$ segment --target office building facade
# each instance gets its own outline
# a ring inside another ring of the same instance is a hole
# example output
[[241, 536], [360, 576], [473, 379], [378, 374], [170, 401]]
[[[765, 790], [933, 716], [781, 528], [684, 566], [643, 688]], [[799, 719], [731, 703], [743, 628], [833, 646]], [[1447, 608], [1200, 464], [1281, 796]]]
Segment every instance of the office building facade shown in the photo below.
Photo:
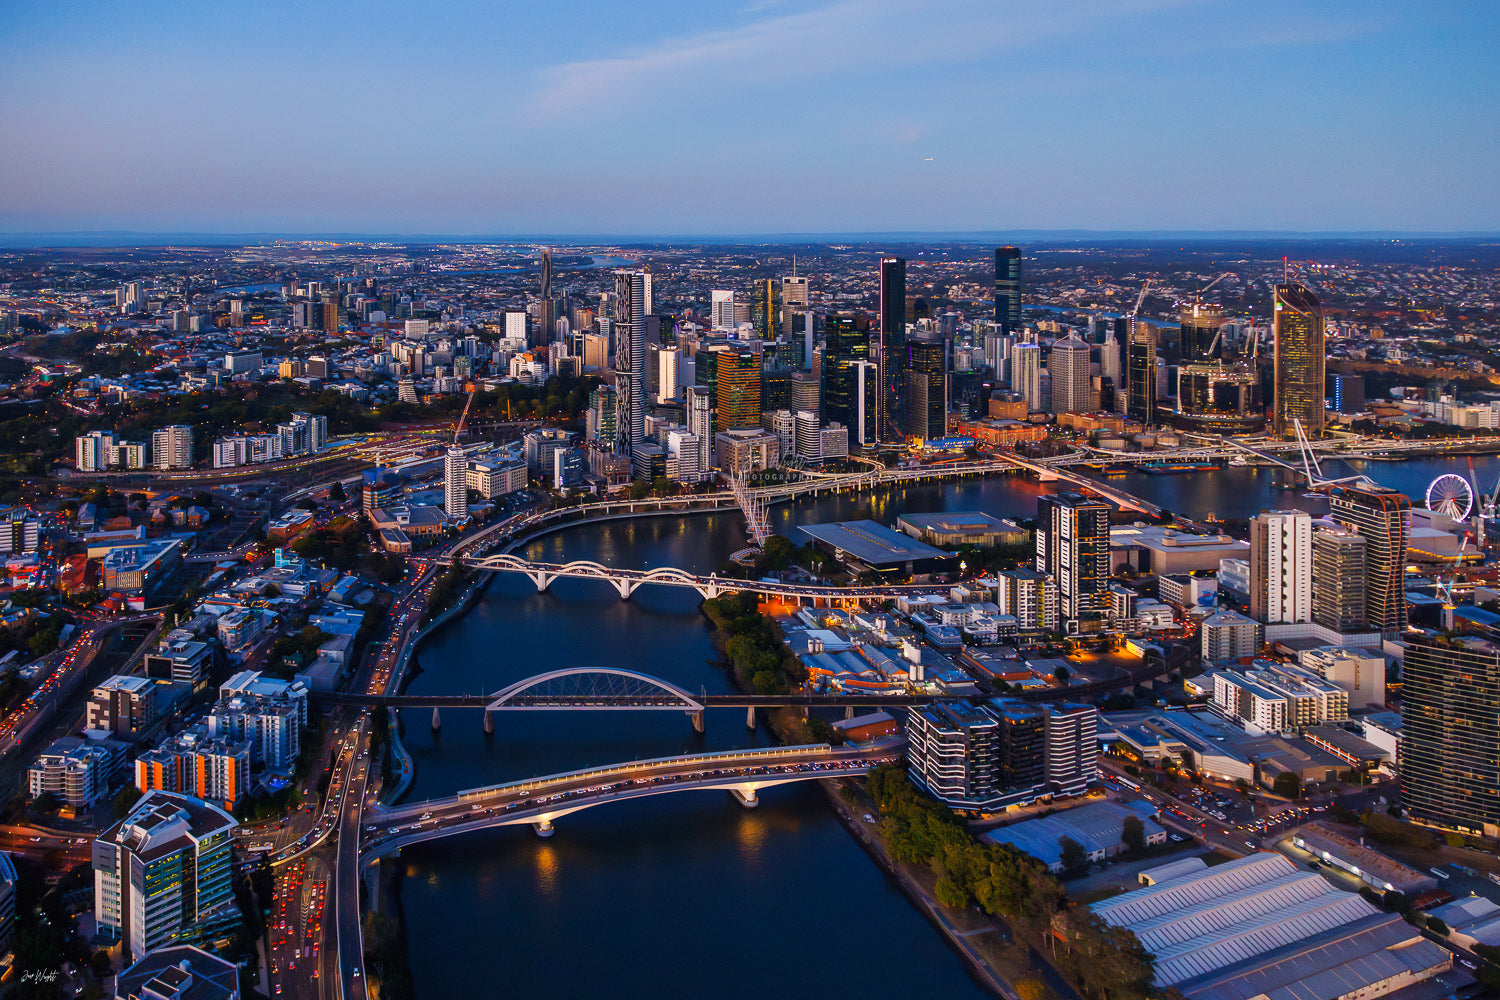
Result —
[[240, 916], [233, 897], [231, 856], [233, 833], [238, 824], [228, 812], [192, 796], [156, 791], [144, 795], [121, 821], [103, 832], [93, 841], [92, 864], [95, 880], [95, 917], [99, 934], [106, 940], [120, 941], [128, 958], [138, 959], [162, 945], [211, 939], [237, 926]]
[[1313, 568], [1312, 573], [1313, 611], [1312, 619], [1315, 623], [1341, 633], [1362, 631], [1366, 626], [1365, 610], [1367, 543], [1365, 537], [1345, 527], [1331, 528], [1320, 525], [1312, 537]]
[[1312, 292], [1300, 283], [1288, 282], [1276, 285], [1274, 296], [1273, 334], [1274, 344], [1274, 390], [1272, 428], [1277, 437], [1294, 438], [1296, 424], [1300, 423], [1303, 433], [1312, 439], [1321, 436], [1325, 421], [1324, 393], [1326, 360], [1324, 338], [1324, 320], [1320, 302]]
[[1091, 411], [1090, 398], [1091, 382], [1090, 347], [1073, 332], [1052, 345], [1048, 362], [1050, 381], [1051, 410], [1055, 413], [1082, 413]]
[[997, 248], [995, 252], [994, 298], [995, 320], [1007, 335], [1018, 336], [1022, 327], [1022, 256], [1019, 248], [1011, 246]]
[[896, 429], [904, 429], [906, 422], [902, 398], [906, 391], [907, 354], [906, 349], [906, 290], [905, 259], [898, 257], [882, 257], [879, 264], [879, 322], [878, 339], [873, 348], [874, 359], [879, 371], [881, 391], [876, 401], [876, 418], [877, 438], [884, 439]]

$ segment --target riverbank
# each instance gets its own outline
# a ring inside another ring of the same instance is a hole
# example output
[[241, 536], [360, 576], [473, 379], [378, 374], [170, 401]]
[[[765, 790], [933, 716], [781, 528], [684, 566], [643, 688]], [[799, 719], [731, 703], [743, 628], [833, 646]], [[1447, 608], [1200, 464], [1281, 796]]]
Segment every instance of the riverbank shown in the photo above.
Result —
[[[1025, 965], [1012, 961], [997, 961], [1002, 953], [1015, 950], [1009, 931], [997, 923], [964, 911], [950, 911], [936, 900], [931, 873], [898, 862], [892, 857], [874, 824], [863, 819], [865, 815], [875, 815], [873, 805], [868, 802], [858, 784], [851, 779], [819, 782], [830, 806], [844, 828], [874, 862], [897, 886], [908, 901], [944, 938], [952, 950], [960, 957], [971, 977], [980, 985], [1007, 1000], [1024, 1000], [1012, 985], [1012, 979], [1025, 978], [1016, 974], [1025, 971]], [[861, 805], [857, 807], [844, 797], [845, 789], [857, 797]], [[981, 938], [990, 938], [990, 947], [981, 948]]]

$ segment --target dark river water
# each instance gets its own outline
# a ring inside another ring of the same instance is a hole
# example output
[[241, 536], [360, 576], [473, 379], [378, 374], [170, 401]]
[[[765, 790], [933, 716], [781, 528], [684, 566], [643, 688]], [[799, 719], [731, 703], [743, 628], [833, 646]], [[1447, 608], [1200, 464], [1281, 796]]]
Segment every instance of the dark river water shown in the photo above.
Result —
[[[525, 826], [469, 835], [409, 850], [402, 857], [412, 971], [422, 1000], [502, 994], [553, 998], [702, 996], [734, 1000], [771, 997], [954, 998], [985, 996], [943, 941], [840, 826], [818, 788], [796, 784], [762, 790], [760, 809], [745, 810], [725, 793], [700, 791], [609, 805], [562, 817], [547, 841]], [[662, 677], [693, 691], [728, 692], [693, 591], [645, 587], [625, 603], [603, 582], [561, 580], [540, 596], [524, 576], [494, 577], [471, 611], [436, 635], [419, 653], [413, 693], [477, 693], [563, 666], [620, 666]], [[703, 735], [680, 712], [497, 713], [495, 735], [485, 736], [478, 711], [448, 713], [436, 733], [421, 712], [405, 718], [405, 742], [416, 761], [416, 780], [406, 802], [513, 779], [647, 757], [766, 744], [768, 735], [746, 729], [743, 711], [710, 711]], [[622, 567], [712, 570], [744, 544], [743, 521], [733, 513], [607, 523], [570, 529], [535, 543], [524, 554], [547, 561], [587, 559]], [[1030, 516], [1047, 488], [1023, 478], [996, 477], [850, 497], [826, 498], [773, 508], [773, 525], [796, 540], [796, 524], [863, 517], [891, 524], [900, 513], [977, 509], [999, 516]], [[1132, 474], [1109, 482], [1186, 516], [1249, 517], [1263, 508], [1294, 507], [1325, 514], [1327, 502], [1278, 487], [1270, 470], [1237, 469], [1182, 475]], [[1461, 459], [1365, 464], [1357, 470], [1419, 499], [1436, 474], [1467, 469]], [[1480, 489], [1493, 491], [1500, 459], [1476, 459]]]

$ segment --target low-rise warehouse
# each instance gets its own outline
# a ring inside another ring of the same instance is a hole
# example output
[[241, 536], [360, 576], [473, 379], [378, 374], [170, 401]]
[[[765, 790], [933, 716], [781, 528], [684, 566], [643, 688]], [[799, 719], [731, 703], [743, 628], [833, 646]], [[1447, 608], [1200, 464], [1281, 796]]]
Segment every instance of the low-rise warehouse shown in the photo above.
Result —
[[1400, 863], [1354, 840], [1328, 825], [1315, 821], [1300, 827], [1293, 836], [1295, 846], [1338, 868], [1356, 875], [1369, 885], [1382, 891], [1396, 891], [1411, 896], [1436, 887], [1438, 879]]
[[1009, 845], [1043, 862], [1053, 873], [1062, 871], [1061, 846], [1063, 838], [1069, 838], [1081, 845], [1090, 861], [1100, 861], [1125, 851], [1123, 832], [1126, 819], [1133, 816], [1142, 820], [1146, 844], [1153, 845], [1167, 841], [1167, 832], [1153, 820], [1156, 810], [1147, 802], [1136, 802], [1127, 807], [1110, 800], [1085, 805], [1048, 816], [1026, 820], [982, 834], [984, 840]]
[[1210, 868], [1188, 872], [1094, 905], [1093, 912], [1108, 924], [1132, 930], [1146, 950], [1156, 955], [1155, 985], [1174, 988], [1192, 1000], [1330, 1000], [1352, 997], [1369, 1000], [1403, 988], [1451, 968], [1451, 955], [1395, 914], [1384, 914], [1357, 895], [1339, 891], [1316, 873], [1303, 871], [1283, 855], [1259, 852]]

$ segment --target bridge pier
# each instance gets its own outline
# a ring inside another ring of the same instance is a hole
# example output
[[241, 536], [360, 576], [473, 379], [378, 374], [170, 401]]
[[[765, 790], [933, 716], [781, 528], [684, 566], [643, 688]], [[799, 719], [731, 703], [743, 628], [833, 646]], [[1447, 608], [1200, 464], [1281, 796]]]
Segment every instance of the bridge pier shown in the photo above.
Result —
[[730, 793], [747, 809], [757, 808], [760, 803], [754, 785], [736, 786], [729, 789]]
[[756, 708], [753, 704], [747, 707], [747, 713], [746, 722], [747, 728], [753, 730], [757, 728]]
[[528, 572], [526, 574], [536, 587], [539, 593], [543, 593], [547, 591], [555, 578], [545, 573], [539, 572]]
[[439, 708], [434, 705], [431, 721], [431, 729], [436, 731], [441, 729], [441, 721]]
[[622, 600], [629, 600], [634, 591], [639, 584], [635, 581], [628, 579], [609, 580], [617, 591]]
[[492, 710], [486, 709], [483, 716], [483, 727], [486, 735], [493, 735], [495, 731], [495, 726]]
[[550, 818], [543, 817], [536, 822], [532, 824], [534, 830], [539, 837], [548, 838], [552, 836], [555, 830]]
[[694, 730], [700, 734], [705, 733], [705, 723], [703, 710], [691, 712], [690, 715]]

